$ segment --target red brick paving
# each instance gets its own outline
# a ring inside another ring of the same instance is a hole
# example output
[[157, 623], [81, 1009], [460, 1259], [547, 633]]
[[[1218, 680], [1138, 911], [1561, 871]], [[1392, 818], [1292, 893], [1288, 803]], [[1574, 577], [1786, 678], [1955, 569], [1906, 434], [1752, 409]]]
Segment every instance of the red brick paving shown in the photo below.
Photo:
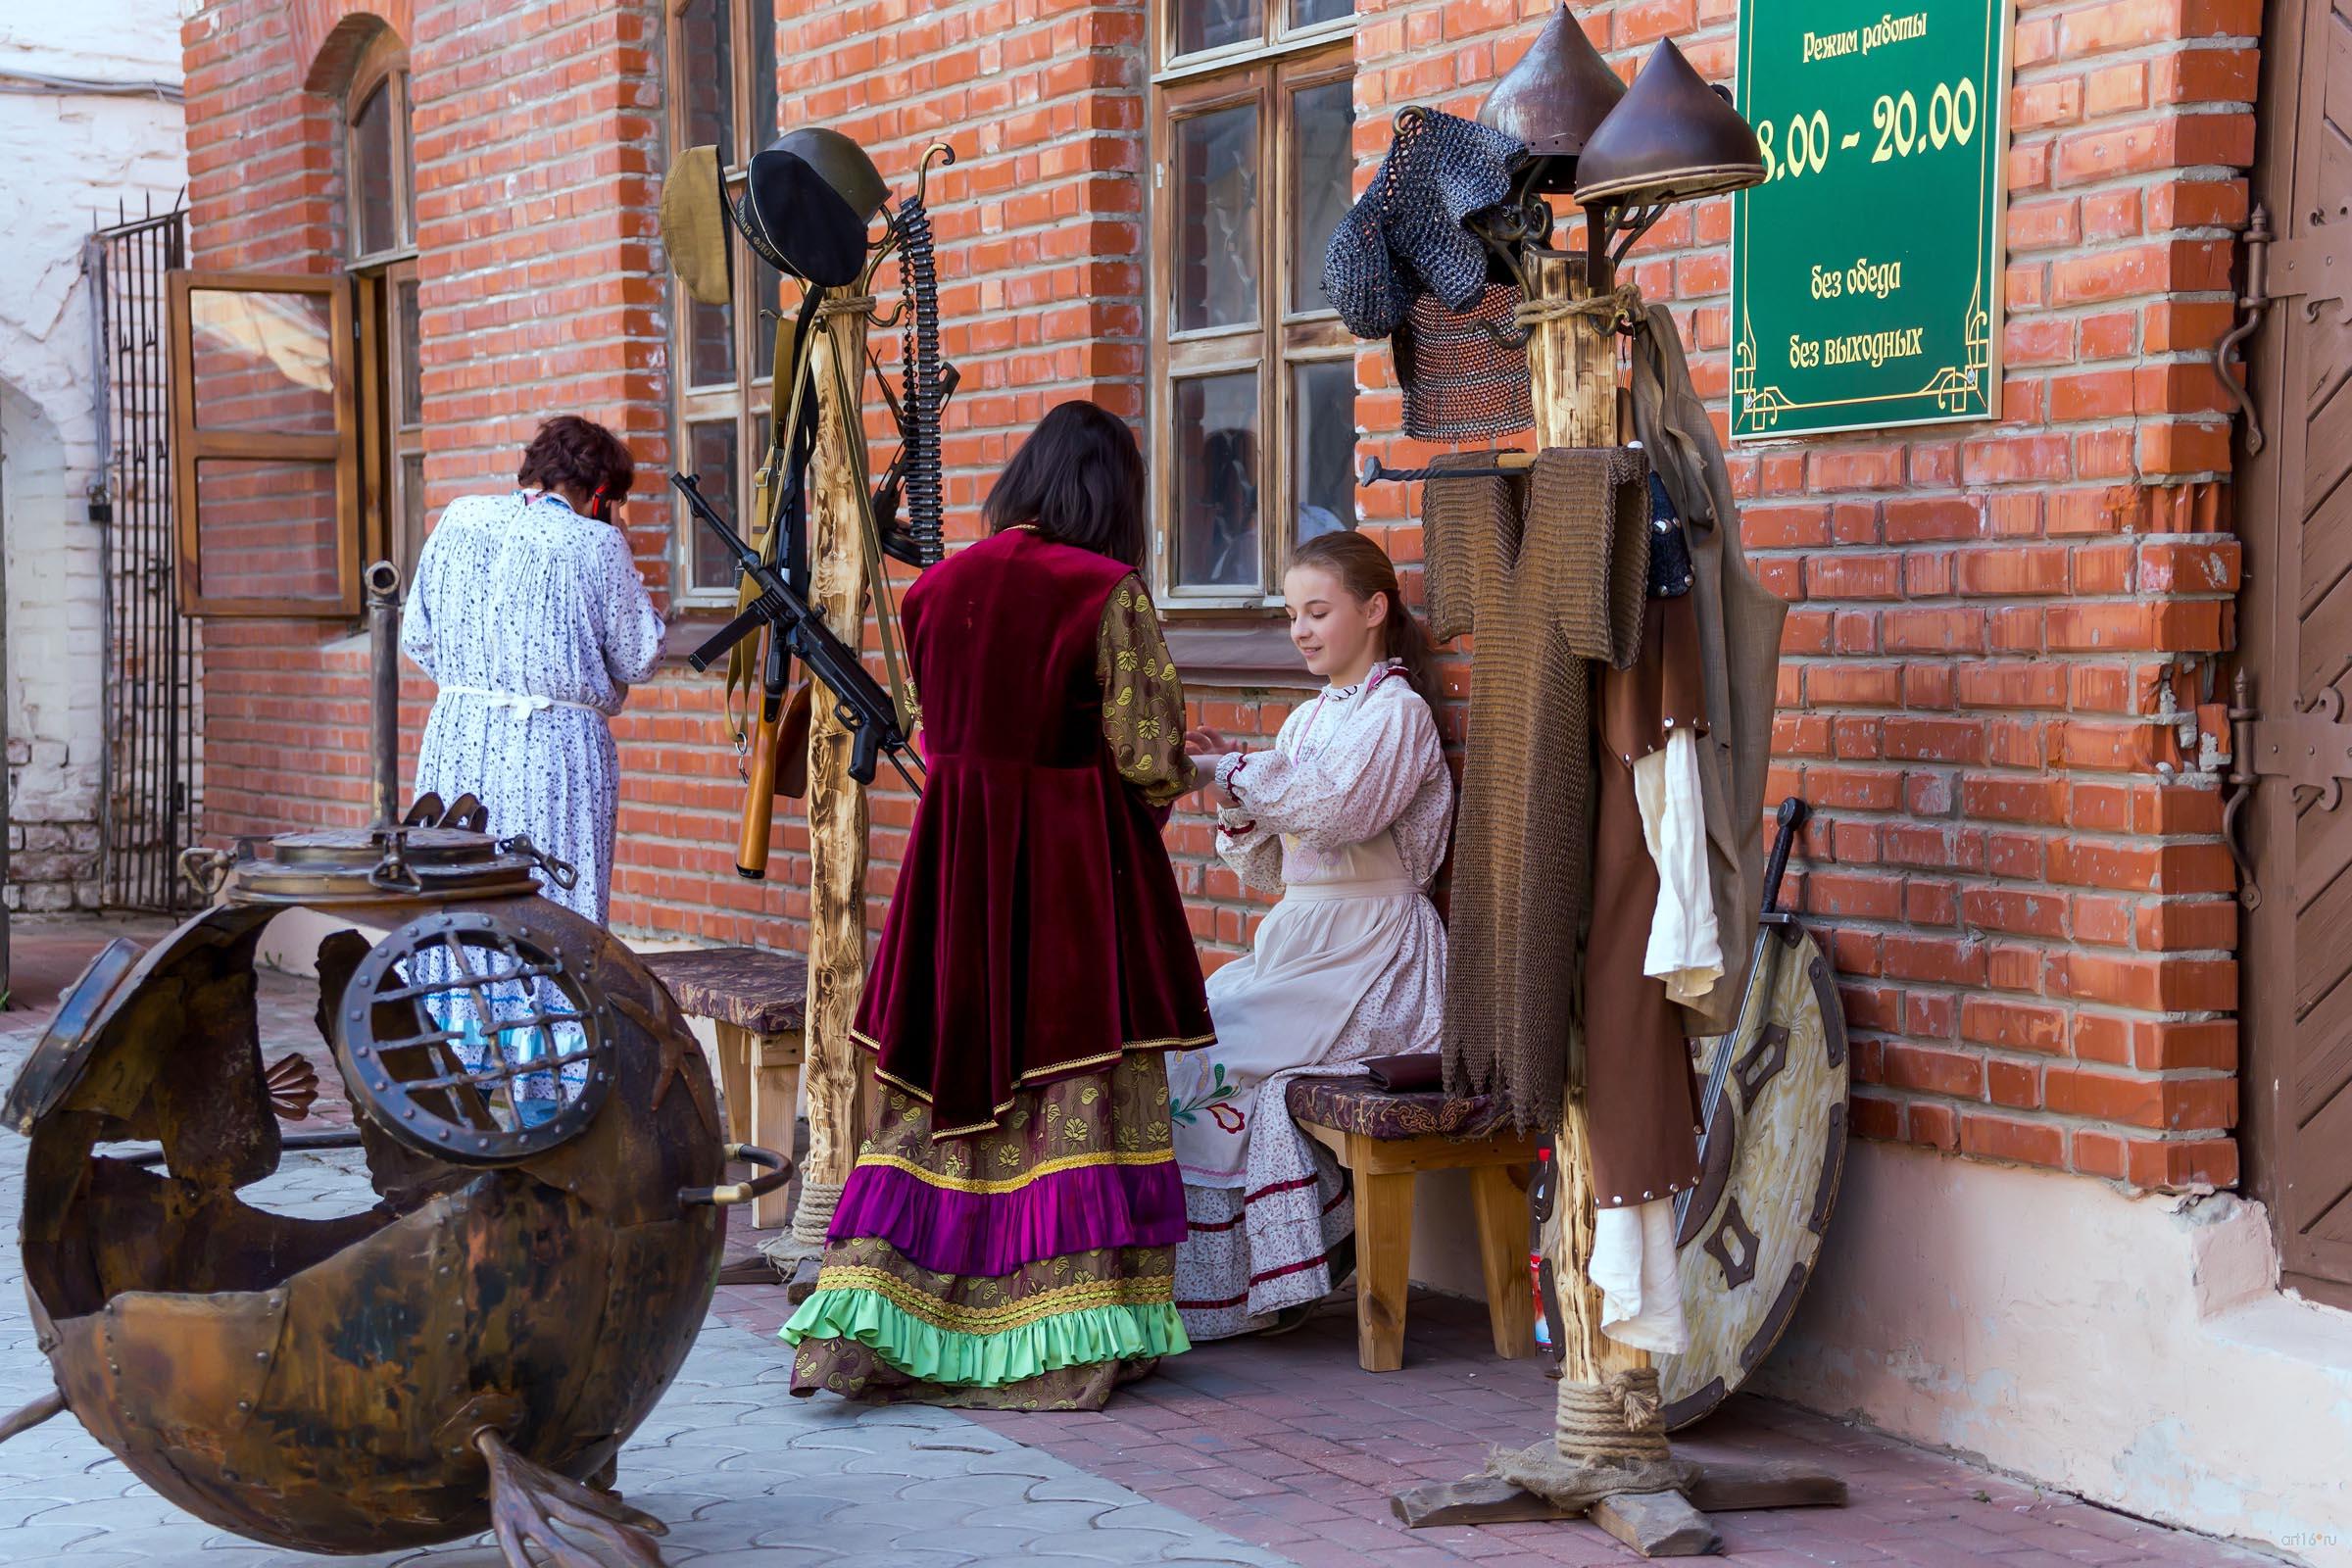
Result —
[[[1534, 1362], [1502, 1362], [1491, 1353], [1483, 1305], [1419, 1292], [1411, 1301], [1405, 1369], [1376, 1376], [1356, 1368], [1351, 1308], [1339, 1301], [1292, 1336], [1202, 1346], [1128, 1390], [1102, 1414], [978, 1415], [986, 1426], [1311, 1568], [1400, 1568], [1474, 1563], [1486, 1568], [1617, 1567], [1640, 1560], [1585, 1521], [1408, 1531], [1392, 1517], [1390, 1494], [1422, 1481], [1457, 1481], [1479, 1472], [1493, 1446], [1526, 1445], [1549, 1430], [1552, 1385]], [[1819, 1462], [1847, 1480], [1848, 1507], [1716, 1515], [1729, 1561], [1744, 1568], [1900, 1565], [1904, 1568], [2212, 1568], [2277, 1561], [2198, 1535], [2157, 1527], [1776, 1401], [1740, 1396], [1678, 1446], [1689, 1457], [1744, 1452]], [[786, 1314], [780, 1288], [722, 1287], [712, 1309], [728, 1321], [771, 1336]], [[729, 1255], [748, 1253], [754, 1237], [738, 1230]]]
[[[1534, 1362], [1503, 1362], [1491, 1354], [1483, 1306], [1419, 1292], [1411, 1301], [1405, 1369], [1376, 1376], [1355, 1366], [1352, 1315], [1343, 1300], [1289, 1337], [1202, 1346], [1126, 1392], [1102, 1414], [981, 1415], [988, 1427], [1312, 1568], [1411, 1568], [1475, 1562], [1485, 1568], [1599, 1568], [1638, 1560], [1592, 1525], [1580, 1522], [1407, 1531], [1392, 1517], [1388, 1497], [1400, 1487], [1474, 1475], [1493, 1446], [1525, 1445], [1549, 1430], [1552, 1386]], [[2164, 1529], [1776, 1401], [1740, 1396], [1678, 1446], [1689, 1456], [1739, 1451], [1816, 1461], [1842, 1475], [1851, 1490], [1848, 1507], [1716, 1515], [1729, 1561], [1744, 1568], [1900, 1565], [1904, 1568], [2219, 1568], [2278, 1561], [2190, 1533]], [[308, 980], [264, 976], [260, 1027], [267, 1057], [299, 1047], [321, 1068], [323, 1096], [311, 1126], [347, 1121], [337, 1076], [311, 1019], [316, 988]], [[51, 993], [31, 1007], [0, 1016], [0, 1028], [37, 1027], [53, 999], [56, 970], [68, 981], [118, 926], [63, 922], [38, 932], [38, 967]], [[787, 1313], [780, 1286], [722, 1286], [711, 1309], [724, 1320], [771, 1337]], [[759, 1239], [735, 1214], [727, 1255], [749, 1256]]]

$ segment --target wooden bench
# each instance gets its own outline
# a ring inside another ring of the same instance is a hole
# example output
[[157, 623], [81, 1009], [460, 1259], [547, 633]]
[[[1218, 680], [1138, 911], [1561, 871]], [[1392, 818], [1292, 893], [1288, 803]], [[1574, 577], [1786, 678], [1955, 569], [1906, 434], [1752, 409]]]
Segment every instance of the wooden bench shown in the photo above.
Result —
[[1358, 1362], [1368, 1372], [1401, 1369], [1414, 1211], [1414, 1177], [1425, 1171], [1465, 1169], [1471, 1180], [1491, 1327], [1496, 1354], [1512, 1359], [1534, 1354], [1534, 1307], [1528, 1260], [1529, 1226], [1525, 1194], [1511, 1174], [1533, 1164], [1537, 1140], [1495, 1125], [1497, 1116], [1489, 1100], [1449, 1101], [1441, 1093], [1396, 1093], [1378, 1090], [1364, 1076], [1295, 1079], [1288, 1090], [1288, 1107], [1297, 1124], [1330, 1151], [1353, 1177], [1356, 1234]]
[[[807, 976], [802, 956], [742, 947], [646, 954], [643, 961], [666, 985], [683, 1013], [711, 1020], [715, 1026], [717, 1066], [726, 1108], [729, 1141], [793, 1152], [797, 1104], [803, 1063]], [[780, 1191], [758, 1198], [753, 1204], [752, 1228], [771, 1230], [789, 1222], [788, 1192]]]

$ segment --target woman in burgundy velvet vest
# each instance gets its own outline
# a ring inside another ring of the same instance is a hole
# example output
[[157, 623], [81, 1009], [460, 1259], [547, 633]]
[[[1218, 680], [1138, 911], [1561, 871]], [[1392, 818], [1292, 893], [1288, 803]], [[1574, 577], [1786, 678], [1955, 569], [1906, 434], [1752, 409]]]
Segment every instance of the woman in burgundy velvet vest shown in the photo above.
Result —
[[880, 1120], [840, 1200], [815, 1292], [782, 1332], [797, 1347], [794, 1391], [1001, 1408], [1100, 1409], [1113, 1388], [1189, 1346], [1172, 1304], [1174, 1248], [1187, 1231], [1162, 1054], [1211, 1038], [1201, 975], [1160, 829], [1172, 802], [1193, 787], [1181, 690], [1138, 572], [1147, 544], [1143, 457], [1124, 423], [1089, 402], [1054, 408], [1007, 466], [983, 509], [993, 535], [923, 573], [905, 598], [906, 639], [921, 709], [927, 779], [857, 1026], [884, 1088]]

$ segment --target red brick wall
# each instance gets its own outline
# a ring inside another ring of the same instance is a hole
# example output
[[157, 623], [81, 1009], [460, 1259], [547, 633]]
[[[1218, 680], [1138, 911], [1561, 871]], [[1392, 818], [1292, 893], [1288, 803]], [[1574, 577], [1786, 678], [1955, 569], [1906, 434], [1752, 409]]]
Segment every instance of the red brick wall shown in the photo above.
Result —
[[[2239, 553], [2227, 519], [2230, 454], [2225, 397], [2199, 357], [2228, 325], [2231, 230], [2245, 219], [2260, 15], [2253, 0], [2114, 0], [2018, 7], [2001, 421], [1740, 447], [1733, 455], [1750, 555], [1763, 580], [1789, 601], [1771, 797], [1797, 791], [1819, 809], [1804, 844], [1802, 906], [1830, 934], [1857, 1050], [1856, 1128], [1865, 1135], [2163, 1186], [2236, 1181], [2235, 909], [2214, 778], [2198, 771], [2193, 710], [2217, 698], [2217, 658], [2230, 648]], [[1466, 112], [1533, 35], [1540, 0], [1369, 0], [1358, 43], [1359, 148], [1368, 172], [1402, 102], [1432, 101]], [[1703, 394], [1721, 400], [1728, 386], [1728, 202], [1677, 213], [1636, 253], [1635, 276], [1649, 298], [1674, 300]], [[1731, 80], [1738, 9], [1732, 0], [1646, 0], [1578, 8], [1590, 33], [1629, 76], [1658, 36], [1673, 35], [1710, 79]], [[1361, 358], [1368, 429], [1398, 428], [1385, 352]], [[1364, 499], [1378, 519], [1405, 523], [1394, 490]]]
[[[2213, 697], [2236, 587], [2223, 397], [2197, 357], [2227, 323], [2230, 229], [2243, 219], [2259, 18], [2251, 0], [2022, 4], [2014, 95], [2004, 416], [2001, 422], [1738, 448], [1733, 459], [1757, 569], [1790, 601], [1773, 792], [1799, 791], [1818, 808], [1798, 882], [1843, 971], [1864, 1135], [2162, 1185], [2235, 1181], [2234, 914], [2214, 789], [2185, 717]], [[968, 536], [987, 478], [1045, 406], [1074, 395], [1143, 414], [1144, 9], [1140, 0], [985, 0], [919, 8], [895, 0], [784, 0], [777, 8], [786, 117], [849, 129], [901, 186], [924, 143], [945, 135], [961, 157], [932, 184], [949, 356], [965, 373], [946, 443], [955, 528]], [[653, 8], [417, 4], [415, 21], [429, 477], [434, 504], [503, 477], [533, 418], [573, 407], [621, 425], [649, 466], [666, 462], [666, 291], [657, 279], [658, 38]], [[275, 5], [225, 0], [189, 24], [191, 148], [199, 265], [325, 267], [338, 248], [333, 102], [311, 94]], [[617, 729], [627, 775], [613, 915], [622, 929], [788, 946], [800, 940], [805, 837], [785, 820], [770, 883], [731, 874], [737, 790], [712, 680], [671, 670], [639, 692]], [[213, 629], [211, 823], [219, 832], [358, 816], [360, 694], [347, 630], [273, 623]], [[1367, 176], [1404, 101], [1469, 108], [1533, 36], [1541, 0], [1360, 0], [1358, 154]], [[1702, 392], [1726, 391], [1728, 212], [1719, 202], [1673, 215], [1637, 254], [1637, 279], [1683, 319]], [[1712, 77], [1729, 74], [1736, 12], [1729, 0], [1585, 7], [1588, 27], [1627, 74], [1667, 33]], [[1208, 820], [1190, 812], [1170, 832], [1211, 964], [1246, 941], [1256, 908], [1210, 858]], [[1385, 348], [1360, 355], [1358, 418], [1391, 461], [1408, 460]], [[1293, 700], [1277, 692], [1200, 691], [1202, 716], [1242, 735], [1270, 734]], [[1405, 493], [1365, 494], [1366, 523], [1410, 569], [1420, 554]], [[875, 804], [875, 893], [886, 895], [908, 803], [888, 791]], [[630, 516], [650, 581], [668, 580], [667, 507], [641, 504]]]

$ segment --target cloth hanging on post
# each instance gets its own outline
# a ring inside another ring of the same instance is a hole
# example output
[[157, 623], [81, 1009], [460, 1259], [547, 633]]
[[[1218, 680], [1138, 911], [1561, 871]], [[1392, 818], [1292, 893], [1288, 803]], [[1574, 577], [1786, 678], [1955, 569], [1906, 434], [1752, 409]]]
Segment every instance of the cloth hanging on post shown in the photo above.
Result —
[[[1475, 634], [1478, 646], [1454, 864], [1445, 1039], [1446, 1088], [1454, 1096], [1498, 1095], [1520, 1127], [1557, 1125], [1575, 1008], [1578, 952], [1590, 895], [1592, 764], [1588, 657], [1630, 656], [1638, 644], [1646, 569], [1647, 502], [1641, 455], [1619, 449], [1556, 450], [1541, 454], [1532, 477], [1433, 477], [1423, 488], [1424, 548], [1432, 628], [1440, 639]], [[1474, 466], [1482, 460], [1469, 455], [1437, 465]], [[1630, 842], [1644, 856], [1636, 819]], [[1616, 622], [1630, 611], [1631, 630]]]
[[1736, 1027], [1762, 895], [1762, 808], [1776, 698], [1781, 632], [1788, 607], [1756, 580], [1744, 561], [1728, 466], [1704, 404], [1692, 388], [1681, 339], [1669, 311], [1633, 303], [1632, 388], [1636, 430], [1684, 525], [1694, 568], [1692, 594], [1709, 728], [1696, 758], [1707, 827], [1708, 872], [1726, 972], [1701, 1002], [1686, 1010], [1685, 1029], [1694, 1037], [1724, 1033]]
[[1643, 835], [1633, 768], [1643, 757], [1664, 752], [1668, 734], [1696, 727], [1705, 718], [1696, 639], [1688, 633], [1692, 601], [1647, 601], [1638, 656], [1628, 668], [1600, 670], [1594, 690], [1594, 735], [1597, 745], [1592, 907], [1608, 915], [1594, 920], [1583, 956], [1584, 1090], [1589, 1107], [1589, 1147], [1595, 1203], [1601, 1208], [1640, 1205], [1696, 1185], [1699, 1169], [1699, 1093], [1678, 1009], [1659, 981], [1644, 973], [1645, 957], [1660, 892], [1659, 872]]

